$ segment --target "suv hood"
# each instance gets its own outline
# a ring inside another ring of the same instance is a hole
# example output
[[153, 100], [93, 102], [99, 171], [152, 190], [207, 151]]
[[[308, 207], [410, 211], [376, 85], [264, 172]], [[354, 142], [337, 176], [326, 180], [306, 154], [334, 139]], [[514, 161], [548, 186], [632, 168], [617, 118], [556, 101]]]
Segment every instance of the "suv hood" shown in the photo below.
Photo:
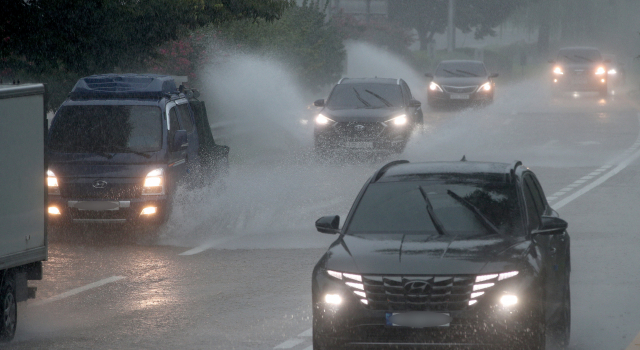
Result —
[[322, 114], [331, 119], [337, 122], [383, 122], [405, 113], [404, 108], [400, 107], [390, 108], [369, 109], [365, 108], [332, 110], [328, 108], [323, 109]]
[[459, 274], [473, 274], [490, 273], [517, 270], [523, 257], [529, 248], [530, 242], [521, 237], [513, 237], [496, 235], [468, 238], [457, 238], [456, 236], [384, 234], [368, 234], [364, 235], [345, 235], [332, 244], [325, 257], [325, 268], [333, 270], [362, 274], [419, 275], [442, 274], [446, 275]]

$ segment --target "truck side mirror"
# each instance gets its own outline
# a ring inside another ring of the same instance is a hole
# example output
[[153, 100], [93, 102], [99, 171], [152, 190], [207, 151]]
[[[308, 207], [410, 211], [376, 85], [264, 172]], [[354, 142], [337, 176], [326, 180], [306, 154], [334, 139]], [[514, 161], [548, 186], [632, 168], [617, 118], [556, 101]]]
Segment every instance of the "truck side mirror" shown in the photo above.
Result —
[[176, 152], [184, 149], [188, 147], [188, 142], [187, 131], [185, 130], [177, 130], [174, 135], [173, 141], [171, 149], [172, 152]]
[[326, 216], [322, 217], [316, 221], [315, 225], [317, 230], [322, 233], [333, 234], [340, 233], [341, 231], [339, 228], [340, 218], [337, 214], [333, 216]]

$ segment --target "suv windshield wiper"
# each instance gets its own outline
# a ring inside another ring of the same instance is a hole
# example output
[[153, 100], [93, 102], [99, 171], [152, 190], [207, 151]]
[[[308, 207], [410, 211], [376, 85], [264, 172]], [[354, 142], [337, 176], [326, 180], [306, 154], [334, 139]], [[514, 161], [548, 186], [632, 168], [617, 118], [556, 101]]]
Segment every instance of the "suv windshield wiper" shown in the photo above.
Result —
[[418, 186], [418, 188], [424, 199], [426, 203], [426, 208], [430, 218], [434, 226], [440, 235], [444, 235], [447, 233], [446, 232], [442, 224], [438, 218], [435, 214], [433, 207], [429, 199], [427, 194], [423, 188], [422, 186]]
[[356, 94], [356, 96], [360, 102], [361, 102], [367, 107], [371, 107], [371, 105], [364, 99], [361, 96], [355, 88], [353, 88], [353, 89]]
[[369, 90], [366, 90], [364, 91], [372, 95], [377, 98], [381, 101], [388, 107], [393, 107], [393, 105], [385, 99], [380, 96], [377, 94]]
[[110, 146], [109, 149], [112, 149], [116, 151], [116, 152], [127, 153], [131, 153], [142, 156], [146, 158], [152, 158], [150, 157], [152, 156], [147, 153], [139, 151], [136, 151], [128, 147], [112, 146]]
[[459, 72], [469, 75], [469, 76], [478, 77], [478, 75], [473, 73], [462, 70], [456, 69], [457, 72]]
[[496, 226], [484, 215], [482, 213], [478, 208], [468, 201], [450, 190], [447, 190], [447, 194], [455, 200], [462, 204], [465, 207], [471, 211], [474, 215], [480, 222], [486, 228], [495, 233], [498, 234], [500, 233]]

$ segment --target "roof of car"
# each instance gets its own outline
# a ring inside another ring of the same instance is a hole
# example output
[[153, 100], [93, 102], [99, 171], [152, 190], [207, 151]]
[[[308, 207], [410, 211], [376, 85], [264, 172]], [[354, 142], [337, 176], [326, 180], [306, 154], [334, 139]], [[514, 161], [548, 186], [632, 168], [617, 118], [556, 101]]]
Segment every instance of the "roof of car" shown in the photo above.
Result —
[[339, 84], [364, 84], [362, 83], [369, 84], [390, 84], [399, 85], [401, 79], [385, 78], [380, 78], [374, 77], [376, 78], [344, 78], [340, 80]]
[[445, 63], [449, 64], [449, 63], [453, 64], [457, 64], [470, 63], [484, 64], [483, 61], [473, 60], [444, 60], [440, 62], [440, 64]]
[[594, 47], [581, 47], [578, 46], [574, 47], [564, 47], [559, 50], [560, 51], [577, 50], [592, 50], [599, 51], [599, 49]]
[[456, 161], [458, 162], [429, 162], [411, 163], [407, 162], [401, 163], [389, 164], [381, 168], [377, 176], [376, 182], [406, 181], [416, 177], [423, 178], [427, 175], [466, 175], [472, 177], [482, 178], [486, 180], [492, 179], [492, 181], [509, 182], [516, 167], [521, 165], [521, 161], [513, 164], [494, 162]]
[[69, 95], [73, 99], [100, 98], [143, 98], [158, 99], [167, 94], [177, 94], [178, 92], [173, 76], [150, 74], [103, 74], [101, 75], [93, 75], [79, 79]]

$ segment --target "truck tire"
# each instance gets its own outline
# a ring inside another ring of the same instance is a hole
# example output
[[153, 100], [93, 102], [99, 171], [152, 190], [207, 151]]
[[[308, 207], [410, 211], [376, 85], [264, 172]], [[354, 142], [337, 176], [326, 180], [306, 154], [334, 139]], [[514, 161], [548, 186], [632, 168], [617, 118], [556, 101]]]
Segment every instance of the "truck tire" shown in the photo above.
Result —
[[16, 330], [17, 322], [17, 303], [15, 290], [16, 286], [15, 280], [12, 274], [5, 274], [0, 287], [0, 342], [7, 342], [13, 339]]

